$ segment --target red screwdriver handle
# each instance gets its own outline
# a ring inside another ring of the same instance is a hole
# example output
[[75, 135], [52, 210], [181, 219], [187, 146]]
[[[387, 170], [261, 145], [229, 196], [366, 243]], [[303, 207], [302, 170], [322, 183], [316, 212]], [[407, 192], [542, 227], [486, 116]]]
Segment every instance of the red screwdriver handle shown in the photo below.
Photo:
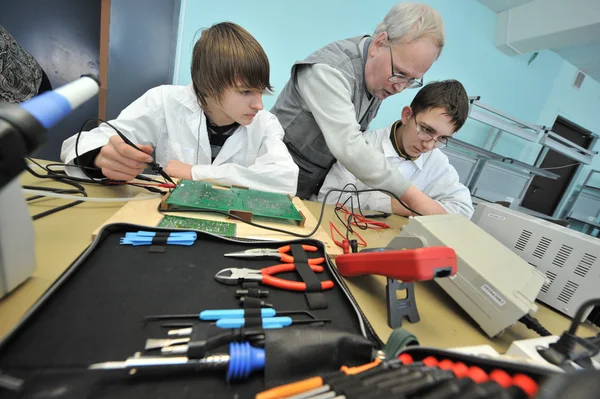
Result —
[[389, 250], [377, 252], [364, 252], [338, 255], [335, 261], [341, 275], [347, 277], [363, 275], [379, 275], [406, 282], [431, 280], [435, 278], [453, 276], [457, 271], [457, 260], [455, 251], [448, 247], [428, 247], [415, 249], [399, 250]]

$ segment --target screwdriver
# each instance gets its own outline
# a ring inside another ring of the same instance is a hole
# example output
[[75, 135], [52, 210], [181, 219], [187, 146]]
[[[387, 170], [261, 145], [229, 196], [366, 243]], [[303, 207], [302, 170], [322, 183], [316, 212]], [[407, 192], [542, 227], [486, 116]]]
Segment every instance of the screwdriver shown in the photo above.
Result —
[[[286, 317], [268, 317], [262, 318], [262, 327], [266, 329], [270, 329], [281, 328], [288, 326], [292, 324], [303, 324], [320, 323], [331, 322], [331, 319], [316, 319], [298, 320], [294, 320], [290, 317], [284, 316]], [[242, 328], [245, 324], [245, 318], [223, 318], [216, 321], [216, 326], [220, 328]]]
[[248, 342], [241, 343], [231, 342], [229, 345], [229, 354], [217, 354], [198, 359], [190, 359], [187, 357], [150, 357], [138, 356], [131, 357], [123, 361], [112, 361], [101, 363], [92, 364], [87, 368], [92, 369], [108, 370], [113, 369], [123, 369], [127, 371], [132, 375], [145, 370], [176, 371], [191, 371], [222, 370], [227, 369], [227, 381], [246, 379], [252, 371], [263, 370], [265, 363], [265, 353], [264, 349], [251, 347]]
[[[232, 318], [244, 318], [248, 311], [244, 309], [222, 309], [218, 310], [205, 310], [197, 314], [181, 314], [159, 315], [152, 315], [144, 317], [146, 321], [154, 320], [177, 319], [195, 318], [197, 317], [201, 320], [217, 320], [225, 318], [231, 319]], [[271, 308], [262, 308], [260, 311], [260, 317], [272, 317], [276, 315], [276, 310]]]
[[[175, 319], [191, 319], [198, 318], [201, 320], [214, 320], [238, 318], [259, 317], [265, 318], [277, 316], [289, 315], [304, 314], [311, 318], [316, 320], [313, 314], [305, 310], [300, 310], [278, 311], [272, 308], [261, 308], [259, 309], [231, 309], [205, 310], [197, 314], [177, 314], [151, 315], [144, 317], [145, 321]], [[294, 319], [294, 323], [300, 322], [295, 320]]]

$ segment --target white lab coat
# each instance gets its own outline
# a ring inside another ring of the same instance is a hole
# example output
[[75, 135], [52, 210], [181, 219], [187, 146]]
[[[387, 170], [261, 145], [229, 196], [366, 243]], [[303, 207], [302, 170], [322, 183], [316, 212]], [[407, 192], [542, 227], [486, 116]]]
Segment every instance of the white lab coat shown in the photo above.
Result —
[[[155, 147], [155, 159], [163, 168], [169, 160], [176, 160], [193, 165], [192, 176], [194, 180], [210, 180], [229, 185], [237, 185], [254, 189], [295, 195], [297, 187], [298, 169], [282, 140], [284, 132], [277, 118], [269, 112], [263, 110], [258, 113], [250, 125], [240, 127], [226, 141], [215, 160], [211, 164], [211, 149], [208, 137], [206, 118], [197, 101], [191, 85], [185, 86], [170, 86], [166, 85], [151, 89], [121, 112], [117, 119], [109, 122], [136, 144], [147, 144]], [[110, 137], [116, 134], [112, 128], [104, 124], [81, 135], [78, 150], [80, 155], [107, 144]], [[76, 134], [63, 142], [61, 157], [64, 163], [74, 162]], [[82, 171], [77, 168], [65, 168], [71, 176], [85, 177]]]
[[[416, 161], [408, 161], [400, 157], [395, 150], [390, 139], [391, 126], [387, 128], [366, 132], [365, 137], [368, 144], [384, 154], [389, 164], [399, 169], [406, 178], [417, 188], [439, 203], [448, 213], [461, 214], [470, 218], [474, 211], [469, 190], [459, 182], [459, 177], [457, 172], [449, 163], [447, 156], [437, 149], [421, 155]], [[337, 162], [327, 175], [318, 195], [318, 200], [322, 202], [327, 192], [331, 189], [342, 189], [346, 184], [351, 183], [355, 184], [359, 190], [369, 188], [348, 171], [341, 163]], [[387, 194], [376, 191], [360, 194], [359, 198], [362, 209], [370, 209], [391, 213], [391, 197]], [[335, 203], [339, 196], [339, 192], [332, 192], [327, 199], [327, 203]], [[365, 158], [364, 162], [369, 162]], [[354, 206], [358, 206], [355, 201]]]

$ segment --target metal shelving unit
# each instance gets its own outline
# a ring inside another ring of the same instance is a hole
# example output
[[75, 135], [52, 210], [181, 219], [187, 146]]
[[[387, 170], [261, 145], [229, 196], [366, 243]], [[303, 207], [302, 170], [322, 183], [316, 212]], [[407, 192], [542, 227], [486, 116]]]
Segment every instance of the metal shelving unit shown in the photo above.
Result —
[[600, 230], [600, 187], [592, 183], [593, 175], [600, 176], [600, 170], [591, 170], [585, 180], [578, 192], [574, 197], [572, 204], [567, 214], [567, 219], [573, 220], [585, 224], [584, 233], [591, 233], [595, 228]]
[[[514, 209], [519, 206], [531, 182], [535, 176], [539, 176], [551, 179], [556, 179], [560, 176], [545, 169], [538, 168], [547, 151], [552, 150], [560, 153], [582, 164], [590, 164], [597, 152], [591, 151], [581, 147], [561, 137], [545, 127], [528, 123], [509, 116], [500, 111], [480, 102], [480, 97], [469, 97], [470, 107], [469, 118], [489, 126], [483, 146], [476, 146], [457, 139], [452, 139], [448, 147], [443, 150], [458, 173], [461, 182], [470, 189], [472, 195], [490, 201], [509, 201]], [[493, 151], [503, 134], [509, 134], [527, 142], [540, 144], [541, 148], [537, 163], [533, 165], [503, 156]]]

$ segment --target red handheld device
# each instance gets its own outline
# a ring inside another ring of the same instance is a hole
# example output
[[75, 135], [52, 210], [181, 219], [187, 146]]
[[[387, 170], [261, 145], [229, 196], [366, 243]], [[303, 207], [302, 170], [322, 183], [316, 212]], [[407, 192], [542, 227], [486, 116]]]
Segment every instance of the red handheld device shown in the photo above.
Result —
[[349, 277], [363, 275], [379, 275], [406, 282], [430, 280], [434, 278], [447, 277], [457, 273], [457, 260], [455, 251], [448, 247], [427, 247], [423, 248], [400, 250], [388, 250], [373, 252], [364, 252], [338, 255], [335, 260], [338, 270], [342, 276]]

